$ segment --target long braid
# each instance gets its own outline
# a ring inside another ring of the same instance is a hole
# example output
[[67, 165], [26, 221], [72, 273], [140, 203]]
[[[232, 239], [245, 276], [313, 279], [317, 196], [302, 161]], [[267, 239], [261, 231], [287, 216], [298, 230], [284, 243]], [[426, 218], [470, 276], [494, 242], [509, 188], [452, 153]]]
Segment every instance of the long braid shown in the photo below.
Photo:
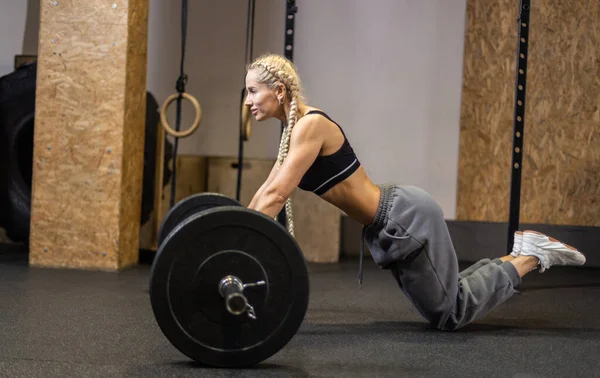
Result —
[[[281, 164], [287, 156], [289, 150], [291, 133], [292, 133], [292, 129], [295, 124], [296, 120], [297, 106], [297, 102], [296, 98], [292, 98], [290, 106], [290, 112], [288, 117], [288, 121], [287, 132], [285, 133], [284, 144], [281, 150]], [[292, 202], [291, 197], [288, 197], [285, 205], [287, 224], [288, 222], [288, 230], [293, 237], [294, 235], [294, 227], [292, 207]]]
[[[278, 169], [282, 165], [288, 153], [290, 145], [290, 140], [293, 128], [297, 120], [298, 102], [300, 95], [300, 86], [296, 77], [287, 73], [282, 70], [278, 70], [268, 63], [258, 60], [252, 67], [259, 66], [266, 71], [277, 81], [283, 83], [287, 90], [290, 101], [290, 111], [288, 116], [287, 125], [284, 129], [281, 138], [276, 164]], [[294, 237], [294, 226], [291, 196], [286, 199], [285, 209], [287, 221], [287, 228], [289, 233]]]

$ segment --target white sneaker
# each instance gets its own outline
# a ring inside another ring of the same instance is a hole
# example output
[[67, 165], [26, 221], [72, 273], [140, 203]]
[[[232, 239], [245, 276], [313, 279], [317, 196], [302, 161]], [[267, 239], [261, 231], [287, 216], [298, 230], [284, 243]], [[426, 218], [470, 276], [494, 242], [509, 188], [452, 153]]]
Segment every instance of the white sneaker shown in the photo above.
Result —
[[519, 231], [516, 231], [514, 235], [514, 241], [512, 251], [510, 254], [511, 256], [516, 257], [520, 255], [522, 247], [523, 236], [523, 232]]
[[570, 265], [583, 265], [586, 261], [585, 256], [575, 248], [538, 232], [528, 230], [523, 233], [523, 237], [521, 249], [521, 255], [536, 256], [539, 260], [540, 274], [552, 266], [559, 265], [565, 266]]

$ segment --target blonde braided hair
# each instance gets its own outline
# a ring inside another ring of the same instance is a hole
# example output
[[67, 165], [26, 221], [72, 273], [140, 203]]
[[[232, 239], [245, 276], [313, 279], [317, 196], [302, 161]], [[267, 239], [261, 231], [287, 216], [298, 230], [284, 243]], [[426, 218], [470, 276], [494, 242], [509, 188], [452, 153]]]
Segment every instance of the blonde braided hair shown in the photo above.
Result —
[[[279, 168], [287, 156], [289, 150], [291, 133], [294, 126], [297, 120], [298, 106], [300, 102], [304, 101], [301, 92], [301, 84], [293, 63], [285, 57], [274, 54], [268, 54], [259, 57], [247, 67], [247, 71], [254, 70], [258, 70], [259, 74], [259, 81], [266, 84], [270, 89], [276, 89], [279, 84], [283, 84], [286, 89], [286, 99], [290, 101], [290, 110], [288, 115], [287, 124], [282, 133], [276, 165]], [[288, 198], [285, 205], [288, 232], [294, 237], [294, 227], [292, 207], [292, 199]]]

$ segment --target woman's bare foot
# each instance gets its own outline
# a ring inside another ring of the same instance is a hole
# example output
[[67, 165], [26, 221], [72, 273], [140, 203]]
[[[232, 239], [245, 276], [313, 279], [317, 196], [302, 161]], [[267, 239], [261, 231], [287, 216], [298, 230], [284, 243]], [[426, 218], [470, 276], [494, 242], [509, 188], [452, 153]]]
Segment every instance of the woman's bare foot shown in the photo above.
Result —
[[511, 255], [507, 255], [507, 256], [500, 257], [500, 260], [504, 262], [509, 261], [511, 261], [515, 259], [516, 257]]
[[515, 267], [520, 277], [522, 277], [536, 268], [539, 264], [539, 259], [534, 256], [527, 256], [521, 255], [508, 261]]

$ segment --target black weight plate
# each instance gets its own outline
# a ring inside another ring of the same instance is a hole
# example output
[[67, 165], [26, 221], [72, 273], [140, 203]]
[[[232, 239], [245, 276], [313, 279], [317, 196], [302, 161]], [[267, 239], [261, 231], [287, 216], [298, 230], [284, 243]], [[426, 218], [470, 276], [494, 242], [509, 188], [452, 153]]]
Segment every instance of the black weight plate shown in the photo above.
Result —
[[177, 225], [190, 216], [198, 212], [215, 207], [226, 206], [242, 206], [238, 201], [234, 199], [219, 193], [199, 193], [191, 195], [176, 203], [165, 216], [160, 226], [157, 241], [159, 247], [166, 237]]
[[[303, 254], [294, 238], [278, 223], [261, 213], [241, 207], [226, 206], [207, 210], [189, 217], [180, 224], [167, 236], [157, 252], [152, 268], [150, 287], [150, 297], [153, 311], [159, 326], [169, 341], [185, 355], [202, 364], [221, 367], [250, 367], [270, 357], [286, 345], [296, 333], [306, 314], [309, 296], [309, 285], [307, 269]], [[218, 283], [225, 275], [235, 275], [247, 284], [265, 280], [267, 285], [245, 288], [244, 294], [255, 311], [257, 319], [250, 319], [247, 314], [231, 315], [225, 309], [225, 303], [218, 291]]]

